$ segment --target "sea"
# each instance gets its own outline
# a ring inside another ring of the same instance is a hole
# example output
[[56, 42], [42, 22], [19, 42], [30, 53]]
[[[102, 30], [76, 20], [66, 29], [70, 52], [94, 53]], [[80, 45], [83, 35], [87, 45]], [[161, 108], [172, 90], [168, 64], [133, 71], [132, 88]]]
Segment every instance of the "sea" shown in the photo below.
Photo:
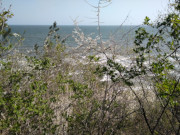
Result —
[[[21, 46], [18, 47], [18, 49], [23, 50], [21, 49], [31, 50], [33, 49], [35, 44], [39, 46], [41, 49], [44, 45], [44, 42], [48, 34], [50, 25], [10, 25], [11, 28], [13, 33], [16, 33], [20, 35], [24, 38], [24, 40]], [[139, 26], [130, 26], [124, 25], [126, 26], [100, 26], [100, 37], [101, 35], [103, 41], [112, 40], [118, 44], [123, 44], [126, 46], [132, 46], [134, 41], [135, 33], [135, 29], [136, 31]], [[59, 29], [60, 30], [56, 32], [60, 35], [61, 39], [62, 39], [66, 38], [65, 43], [66, 46], [69, 47], [75, 47], [78, 45], [75, 41], [73, 37], [73, 32], [76, 28], [76, 26], [70, 25], [64, 25], [62, 26], [57, 26]], [[94, 38], [99, 35], [99, 30], [97, 26], [78, 26], [80, 30], [84, 33], [85, 36], [90, 36], [93, 38]]]
[[[26, 51], [30, 51], [30, 52], [34, 50], [34, 46], [36, 45], [41, 49], [43, 50], [44, 42], [47, 36], [48, 36], [49, 28], [51, 26], [45, 25], [10, 25], [11, 28], [13, 33], [16, 33], [20, 35], [25, 39], [20, 47], [19, 45], [17, 49], [26, 53]], [[135, 31], [140, 27], [143, 27], [141, 26], [130, 26], [125, 25], [121, 26], [100, 26], [100, 37], [101, 35], [103, 41], [107, 41], [108, 40], [111, 42], [116, 43], [116, 45], [133, 48], [134, 46], [135, 35]], [[60, 35], [61, 39], [67, 38], [65, 42], [65, 46], [70, 47], [75, 47], [78, 45], [74, 39], [73, 36], [73, 32], [76, 28], [77, 27], [72, 25], [70, 26], [57, 26], [60, 30], [56, 32]], [[99, 35], [99, 30], [97, 26], [78, 26], [81, 31], [82, 32], [83, 32], [86, 37], [90, 37], [95, 38]], [[156, 33], [158, 29], [153, 29], [150, 27], [146, 27], [146, 30], [150, 33]], [[164, 48], [164, 46], [162, 46], [162, 50], [168, 54], [171, 50]], [[177, 70], [178, 72], [179, 70], [179, 64], [175, 62], [175, 66]], [[177, 51], [178, 60], [180, 56], [180, 51]], [[170, 61], [174, 62], [175, 60], [171, 58]], [[153, 56], [157, 55], [154, 53], [152, 53]], [[169, 38], [165, 39], [169, 41]]]

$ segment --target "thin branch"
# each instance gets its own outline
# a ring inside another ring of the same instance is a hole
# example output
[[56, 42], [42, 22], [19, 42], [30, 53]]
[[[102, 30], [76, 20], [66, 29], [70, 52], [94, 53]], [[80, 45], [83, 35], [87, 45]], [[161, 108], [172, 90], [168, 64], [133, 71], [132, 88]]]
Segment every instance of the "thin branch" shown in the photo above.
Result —
[[179, 83], [180, 78], [179, 78], [174, 87], [173, 91], [172, 91], [171, 95], [169, 95], [168, 101], [166, 103], [158, 119], [157, 120], [156, 124], [155, 125], [152, 130], [153, 132], [153, 134], [160, 121], [168, 105], [169, 105], [170, 99], [174, 92], [176, 88]]
[[131, 90], [137, 99], [140, 106], [140, 108], [144, 117], [146, 123], [151, 134], [153, 135], [154, 132], [153, 131], [151, 128], [150, 123], [149, 125], [149, 121], [146, 115], [146, 112], [140, 99], [136, 93], [132, 88], [133, 87], [129, 86]]

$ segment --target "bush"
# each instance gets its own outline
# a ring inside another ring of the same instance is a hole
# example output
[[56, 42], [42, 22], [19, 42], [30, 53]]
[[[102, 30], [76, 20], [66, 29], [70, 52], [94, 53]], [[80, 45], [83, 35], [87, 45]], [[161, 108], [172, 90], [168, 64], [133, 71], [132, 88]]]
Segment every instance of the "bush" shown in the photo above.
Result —
[[[0, 37], [0, 61], [1, 65], [0, 70], [0, 129], [0, 134], [108, 134], [179, 134], [180, 112], [179, 100], [180, 86], [177, 65], [179, 68], [179, 41], [180, 37], [179, 0], [175, 0], [171, 6], [171, 10], [162, 20], [158, 20], [155, 24], [150, 23], [150, 19], [146, 16], [144, 24], [156, 29], [156, 33], [150, 33], [143, 27], [137, 29], [134, 44], [135, 44], [133, 56], [136, 56], [135, 62], [131, 59], [128, 68], [117, 61], [115, 54], [108, 54], [112, 51], [111, 42], [99, 42], [101, 37], [92, 38], [86, 37], [78, 27], [74, 32], [74, 37], [79, 44], [79, 48], [66, 51], [63, 38], [57, 34], [58, 29], [55, 22], [49, 29], [49, 32], [44, 42], [44, 50], [38, 52], [38, 46], [35, 44], [35, 51], [34, 55], [23, 54], [21, 55], [15, 53], [14, 49], [17, 44], [21, 43], [22, 38], [12, 33], [6, 22], [8, 18], [12, 16], [10, 12], [5, 10], [1, 13], [0, 26], [1, 30]], [[76, 55], [70, 56], [71, 52], [77, 51], [80, 47], [86, 53], [84, 59]], [[105, 59], [102, 65], [102, 55]], [[15, 37], [17, 43], [12, 42]], [[86, 52], [94, 50], [92, 54]], [[20, 61], [23, 61], [23, 65], [19, 65]], [[102, 77], [108, 78], [103, 81]]]

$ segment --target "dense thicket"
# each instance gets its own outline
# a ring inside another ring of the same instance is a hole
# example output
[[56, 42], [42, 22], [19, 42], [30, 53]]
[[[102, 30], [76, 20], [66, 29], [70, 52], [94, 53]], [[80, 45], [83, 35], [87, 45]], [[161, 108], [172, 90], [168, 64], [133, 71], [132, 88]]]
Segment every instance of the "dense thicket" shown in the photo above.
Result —
[[[36, 45], [34, 55], [23, 54], [18, 52], [15, 47], [21, 44], [23, 39], [20, 35], [13, 33], [7, 23], [8, 18], [13, 16], [10, 11], [2, 10], [0, 14], [0, 133], [5, 135], [8, 134], [86, 134], [104, 134], [108, 135], [115, 134], [147, 134], [180, 135], [180, 46], [179, 42], [180, 38], [180, 0], [174, 0], [169, 6], [169, 12], [163, 16], [154, 23], [150, 23], [150, 19], [146, 16], [144, 24], [156, 30], [156, 33], [149, 33], [145, 28], [147, 27], [137, 28], [133, 51], [130, 52], [133, 58], [129, 58], [130, 65], [125, 66], [120, 62], [119, 55], [109, 54], [111, 47], [104, 48], [107, 44], [111, 46], [111, 42], [97, 42], [101, 38], [93, 39], [90, 37], [85, 37], [78, 27], [75, 31], [79, 48], [86, 45], [82, 50], [85, 51], [94, 50], [94, 55], [87, 53], [85, 57], [79, 56], [75, 54], [71, 55], [77, 49], [66, 50], [63, 38], [57, 34], [58, 29], [55, 22], [50, 28], [44, 43], [44, 50], [40, 54]], [[105, 62], [101, 63], [102, 55], [105, 57]], [[79, 54], [83, 51], [79, 50]], [[89, 44], [87, 45], [86, 38]]]

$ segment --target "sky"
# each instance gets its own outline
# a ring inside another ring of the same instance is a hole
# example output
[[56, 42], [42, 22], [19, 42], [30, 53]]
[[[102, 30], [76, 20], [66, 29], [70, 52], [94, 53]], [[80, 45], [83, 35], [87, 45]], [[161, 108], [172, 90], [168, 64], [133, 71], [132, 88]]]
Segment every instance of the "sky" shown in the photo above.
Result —
[[[97, 25], [97, 9], [89, 5], [91, 4], [97, 7], [98, 0], [0, 0], [2, 3], [2, 7], [8, 9], [11, 4], [11, 12], [15, 15], [7, 22], [11, 25], [51, 25], [55, 20], [58, 25], [74, 25], [73, 20], [77, 21], [79, 25]], [[169, 0], [112, 0], [112, 3], [108, 6], [100, 9], [100, 17], [101, 25], [121, 25], [122, 23], [125, 25], [138, 25], [142, 24], [144, 19], [146, 16], [150, 17], [153, 22], [157, 18], [159, 13], [164, 12], [167, 8], [167, 4]], [[124, 22], [125, 18], [127, 20]]]

